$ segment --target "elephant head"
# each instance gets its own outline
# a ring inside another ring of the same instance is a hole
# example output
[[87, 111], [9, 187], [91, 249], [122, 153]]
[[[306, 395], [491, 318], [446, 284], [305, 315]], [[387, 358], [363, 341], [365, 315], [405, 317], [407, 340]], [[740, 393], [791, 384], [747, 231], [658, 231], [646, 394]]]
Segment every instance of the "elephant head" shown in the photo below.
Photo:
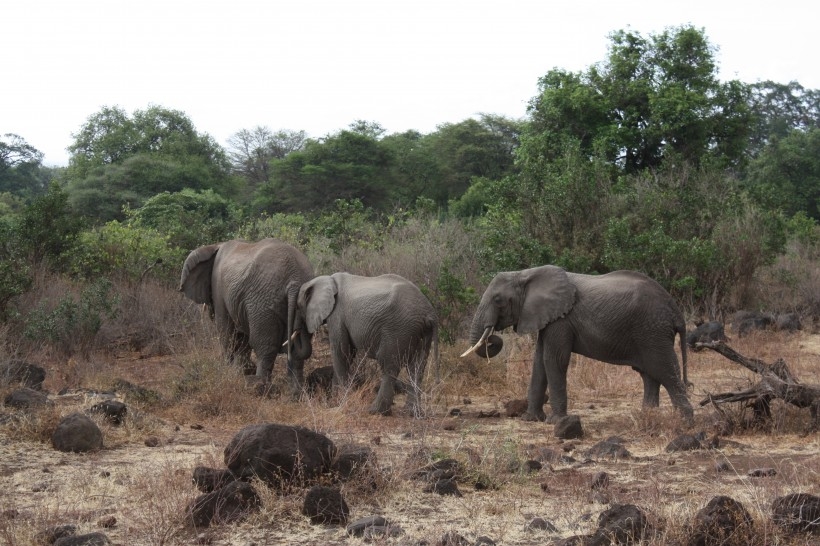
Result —
[[287, 285], [288, 305], [288, 311], [287, 326], [289, 334], [289, 342], [287, 343], [288, 361], [294, 357], [300, 360], [306, 360], [312, 355], [312, 331], [303, 330], [303, 325], [298, 321], [297, 308], [297, 301], [300, 285], [297, 281], [292, 281]]
[[470, 343], [474, 345], [461, 356], [465, 356], [474, 351], [482, 357], [492, 357], [498, 354], [503, 346], [502, 338], [492, 333], [512, 326], [517, 333], [525, 333], [538, 332], [548, 324], [566, 315], [575, 303], [576, 287], [570, 283], [566, 273], [563, 269], [553, 266], [543, 266], [516, 272], [503, 272], [496, 275], [485, 290], [473, 320], [470, 333]]
[[321, 327], [335, 307], [338, 287], [332, 276], [325, 275], [317, 277], [303, 284], [299, 291], [297, 306], [303, 315], [308, 332], [313, 334]]

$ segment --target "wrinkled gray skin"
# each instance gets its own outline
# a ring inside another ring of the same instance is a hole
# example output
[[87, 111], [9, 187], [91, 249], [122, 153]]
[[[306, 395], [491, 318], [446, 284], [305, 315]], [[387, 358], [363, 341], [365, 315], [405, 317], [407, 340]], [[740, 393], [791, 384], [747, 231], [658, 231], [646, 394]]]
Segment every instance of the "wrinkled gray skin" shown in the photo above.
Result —
[[[273, 239], [265, 239], [254, 243], [235, 240], [200, 247], [191, 252], [184, 263], [179, 289], [194, 302], [207, 305], [216, 325], [225, 355], [231, 361], [240, 363], [252, 374], [251, 349], [256, 353], [257, 361], [255, 372], [258, 377], [269, 383], [276, 355], [285, 351], [283, 345], [287, 340], [295, 316], [296, 302], [299, 287], [314, 277], [313, 268], [304, 254], [289, 244]], [[304, 361], [311, 356], [311, 335], [304, 331], [287, 345], [288, 359], [288, 373], [295, 394], [302, 390]]]
[[434, 347], [434, 358], [438, 361], [438, 323], [434, 309], [428, 300], [414, 284], [401, 276], [390, 274], [373, 277], [364, 277], [342, 272], [318, 277], [302, 285], [297, 302], [297, 329], [304, 324], [311, 335], [325, 323], [327, 327], [334, 371], [334, 382], [337, 387], [348, 385], [351, 367], [357, 356], [373, 358], [379, 363], [382, 372], [381, 383], [375, 400], [368, 411], [372, 414], [390, 415], [392, 406], [396, 380], [402, 368], [407, 367], [410, 379], [410, 388], [407, 394], [407, 408], [415, 416], [421, 416], [420, 399], [422, 378], [430, 351]]
[[[484, 293], [473, 320], [470, 333], [470, 345], [475, 345], [488, 327], [498, 332], [512, 325], [517, 333], [538, 333], [525, 419], [542, 420], [546, 418], [543, 408], [547, 387], [552, 411], [549, 422], [554, 422], [567, 414], [566, 375], [572, 352], [608, 363], [631, 366], [642, 375], [644, 390], [643, 405], [658, 407], [660, 384], [665, 387], [673, 404], [689, 420], [694, 414], [685, 389], [686, 369], [685, 320], [673, 299], [658, 283], [638, 272], [618, 271], [598, 276], [569, 273], [555, 266], [543, 266], [526, 270], [496, 274]], [[496, 356], [504, 343], [499, 336], [493, 335], [475, 351], [481, 356]], [[683, 382], [674, 348], [676, 334], [680, 335], [680, 346], [683, 362]]]

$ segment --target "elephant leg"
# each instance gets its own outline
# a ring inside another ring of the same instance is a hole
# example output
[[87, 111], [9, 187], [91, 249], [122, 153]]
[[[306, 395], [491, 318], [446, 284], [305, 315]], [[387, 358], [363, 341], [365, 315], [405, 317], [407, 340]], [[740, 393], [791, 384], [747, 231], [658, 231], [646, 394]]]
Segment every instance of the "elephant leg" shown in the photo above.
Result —
[[687, 421], [692, 422], [694, 417], [693, 409], [688, 397], [688, 393], [681, 377], [677, 357], [672, 347], [662, 353], [656, 354], [652, 362], [654, 367], [645, 372], [650, 375], [654, 382], [664, 386], [674, 407], [679, 411]]
[[546, 420], [550, 423], [556, 423], [567, 414], [567, 372], [571, 355], [571, 344], [557, 344], [553, 347], [545, 348], [545, 356], [544, 361], [549, 393], [549, 400], [552, 411], [552, 415]]
[[660, 383], [644, 372], [636, 369], [640, 375], [643, 382], [643, 386], [644, 390], [643, 395], [643, 407], [659, 407], [660, 403], [659, 399]]
[[247, 335], [240, 331], [231, 323], [219, 330], [223, 332], [221, 339], [225, 356], [228, 362], [242, 366], [243, 371], [245, 375], [253, 375], [256, 371], [251, 358], [251, 347]]
[[338, 393], [342, 393], [345, 389], [349, 388], [349, 373], [351, 365], [356, 357], [356, 351], [352, 344], [348, 339], [340, 338], [330, 335], [329, 339], [331, 350], [332, 363], [334, 372], [333, 377], [334, 390]]
[[406, 409], [415, 417], [422, 417], [423, 411], [421, 406], [422, 390], [422, 383], [429, 354], [430, 345], [428, 342], [422, 351], [416, 353], [411, 359], [408, 365], [408, 371], [409, 383], [406, 393]]
[[533, 363], [532, 373], [528, 393], [528, 409], [521, 419], [529, 421], [543, 421], [547, 418], [543, 409], [546, 399], [546, 393], [548, 385], [544, 359], [544, 345], [542, 336], [539, 332]]
[[389, 369], [394, 367], [392, 364], [388, 366], [383, 366], [380, 385], [376, 398], [369, 408], [369, 414], [391, 415], [392, 411], [393, 400], [395, 392], [396, 370], [391, 372]]

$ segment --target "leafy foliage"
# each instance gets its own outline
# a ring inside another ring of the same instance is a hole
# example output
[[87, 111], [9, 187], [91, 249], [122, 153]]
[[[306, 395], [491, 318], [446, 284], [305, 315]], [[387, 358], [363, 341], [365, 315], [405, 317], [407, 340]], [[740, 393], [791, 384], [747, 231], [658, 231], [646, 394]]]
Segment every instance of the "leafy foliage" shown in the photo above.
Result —
[[105, 317], [113, 318], [117, 311], [118, 301], [111, 293], [111, 282], [106, 279], [100, 279], [84, 287], [78, 299], [67, 293], [53, 308], [49, 308], [48, 302], [41, 303], [26, 319], [25, 336], [31, 340], [42, 341], [47, 340], [59, 347], [64, 355], [69, 356], [78, 352], [86, 356], [93, 343], [94, 337], [99, 330]]
[[74, 135], [75, 141], [69, 148], [72, 154], [67, 174], [72, 204], [92, 213], [96, 220], [124, 219], [122, 207], [138, 208], [148, 198], [163, 191], [175, 192], [186, 188], [197, 189], [212, 189], [226, 195], [236, 192], [235, 183], [229, 175], [229, 164], [224, 151], [210, 136], [198, 134], [190, 120], [181, 112], [153, 106], [143, 111], [137, 110], [130, 118], [122, 109], [106, 107], [90, 117], [78, 133]]
[[612, 33], [608, 61], [592, 67], [585, 73], [572, 74], [561, 70], [553, 70], [539, 81], [540, 94], [530, 102], [531, 121], [521, 138], [523, 167], [531, 172], [541, 170], [539, 164], [559, 158], [569, 143], [576, 142], [585, 156], [603, 158], [627, 174], [659, 167], [666, 156], [672, 153], [695, 165], [708, 161], [726, 165], [739, 160], [749, 132], [748, 87], [732, 82], [721, 84], [717, 81], [713, 49], [701, 30], [686, 25], [645, 38], [636, 32], [622, 31]]

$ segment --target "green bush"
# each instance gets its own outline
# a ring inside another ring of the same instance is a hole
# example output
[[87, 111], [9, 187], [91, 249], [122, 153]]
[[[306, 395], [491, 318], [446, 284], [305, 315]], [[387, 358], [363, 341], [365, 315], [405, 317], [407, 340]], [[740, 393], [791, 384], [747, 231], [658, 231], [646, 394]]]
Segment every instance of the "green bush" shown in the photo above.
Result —
[[78, 279], [91, 280], [114, 277], [134, 282], [139, 280], [151, 269], [157, 277], [170, 282], [176, 282], [183, 262], [188, 251], [169, 245], [168, 236], [162, 235], [154, 229], [135, 227], [112, 221], [104, 225], [82, 233], [68, 260], [68, 269]]
[[106, 279], [100, 279], [86, 286], [77, 299], [71, 294], [67, 294], [52, 307], [43, 302], [26, 317], [24, 332], [26, 338], [36, 341], [48, 341], [55, 345], [63, 355], [69, 356], [78, 352], [87, 355], [102, 324], [104, 317], [115, 318], [119, 302], [117, 296], [111, 294], [112, 283]]

